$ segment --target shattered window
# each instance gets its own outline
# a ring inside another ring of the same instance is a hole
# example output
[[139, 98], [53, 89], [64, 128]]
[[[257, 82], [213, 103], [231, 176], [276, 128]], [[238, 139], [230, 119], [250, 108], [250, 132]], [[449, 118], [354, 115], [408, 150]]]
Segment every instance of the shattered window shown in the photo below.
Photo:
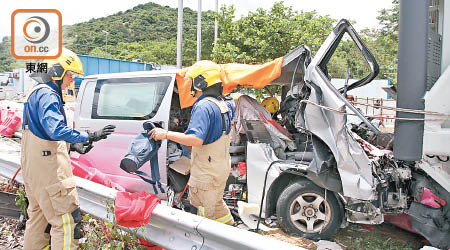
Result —
[[[366, 76], [370, 73], [370, 69], [368, 64], [363, 55], [349, 35], [346, 32], [342, 38], [342, 39], [327, 65], [328, 73], [331, 78], [335, 78], [346, 79], [348, 75], [349, 79], [349, 84]], [[340, 88], [344, 86], [334, 86]]]
[[102, 80], [98, 81], [95, 92], [94, 102], [92, 116], [99, 119], [125, 119], [140, 120], [149, 119], [155, 115], [159, 108], [172, 78], [170, 77], [148, 77], [144, 78], [137, 78], [115, 79]]

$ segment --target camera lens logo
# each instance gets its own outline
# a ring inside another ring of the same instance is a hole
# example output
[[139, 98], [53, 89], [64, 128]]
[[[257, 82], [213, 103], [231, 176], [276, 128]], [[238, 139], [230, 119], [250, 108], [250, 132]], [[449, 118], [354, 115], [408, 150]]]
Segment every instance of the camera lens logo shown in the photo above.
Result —
[[44, 18], [38, 16], [35, 16], [28, 18], [23, 26], [23, 31], [25, 39], [30, 42], [36, 44], [44, 42], [48, 37], [50, 33], [50, 27], [48, 23]]

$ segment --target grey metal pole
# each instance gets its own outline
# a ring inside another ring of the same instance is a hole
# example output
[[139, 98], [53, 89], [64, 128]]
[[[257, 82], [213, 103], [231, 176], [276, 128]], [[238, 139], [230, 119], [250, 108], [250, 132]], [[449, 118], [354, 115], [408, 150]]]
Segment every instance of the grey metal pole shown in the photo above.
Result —
[[178, 0], [178, 17], [177, 36], [177, 68], [180, 69], [182, 68], [182, 48], [183, 22], [183, 0]]
[[[397, 107], [420, 110], [424, 110], [424, 97], [426, 90], [427, 62], [428, 20], [428, 1], [420, 0], [400, 0], [399, 25], [398, 70], [397, 99]], [[395, 124], [394, 157], [400, 160], [413, 161], [422, 159], [424, 121], [395, 120]], [[406, 113], [397, 111], [396, 117], [423, 119], [423, 114]]]
[[110, 33], [104, 30], [101, 31], [106, 34], [106, 42], [105, 53], [107, 58], [108, 56], [108, 51], [107, 47], [108, 43], [108, 34]]
[[201, 10], [202, 0], [198, 0], [198, 7], [197, 24], [197, 61], [200, 61], [201, 57]]
[[106, 51], [106, 57], [108, 57], [108, 47], [107, 49], [108, 41], [108, 34], [110, 33], [106, 33], [106, 49], [105, 47]]
[[[215, 19], [214, 34], [214, 46], [216, 46], [218, 35], [218, 23], [217, 19]], [[218, 13], [218, 0], [215, 0], [215, 12]]]

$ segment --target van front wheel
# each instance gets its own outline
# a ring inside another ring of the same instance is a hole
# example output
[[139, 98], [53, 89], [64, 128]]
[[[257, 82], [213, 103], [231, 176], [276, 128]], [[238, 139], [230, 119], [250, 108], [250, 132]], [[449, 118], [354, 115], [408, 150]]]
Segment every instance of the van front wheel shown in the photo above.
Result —
[[305, 237], [313, 240], [328, 239], [334, 235], [339, 228], [342, 220], [340, 205], [331, 191], [327, 191], [327, 195], [325, 197], [325, 190], [305, 178], [289, 185], [281, 194], [278, 200], [276, 210], [280, 225], [285, 232], [291, 235]]

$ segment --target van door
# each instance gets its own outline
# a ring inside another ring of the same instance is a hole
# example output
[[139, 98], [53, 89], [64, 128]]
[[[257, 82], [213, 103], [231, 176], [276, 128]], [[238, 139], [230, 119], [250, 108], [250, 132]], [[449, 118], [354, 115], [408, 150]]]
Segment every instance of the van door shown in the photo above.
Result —
[[[82, 130], [96, 131], [111, 123], [116, 126], [116, 131], [105, 140], [94, 143], [94, 147], [88, 154], [82, 155], [71, 153], [72, 160], [82, 167], [89, 167], [96, 172], [97, 177], [104, 178], [113, 183], [119, 185], [128, 191], [133, 192], [140, 191], [153, 192], [153, 186], [141, 180], [138, 176], [126, 173], [119, 166], [121, 160], [125, 155], [131, 142], [143, 129], [142, 124], [146, 121], [151, 121], [160, 124], [164, 129], [168, 129], [168, 121], [175, 75], [133, 76], [128, 75], [115, 78], [99, 79], [88, 79], [83, 82], [78, 97], [74, 123], [75, 129]], [[166, 156], [167, 142], [163, 140], [158, 157], [162, 185], [167, 186], [166, 165]], [[150, 164], [146, 163], [140, 170], [150, 175]]]
[[[371, 165], [369, 159], [357, 141], [354, 139], [346, 128], [346, 115], [342, 114], [348, 108], [360, 117], [363, 122], [364, 122], [377, 133], [379, 132], [343, 95], [344, 90], [335, 88], [331, 81], [331, 76], [328, 71], [330, 58], [333, 56], [338, 46], [343, 40], [343, 37], [346, 33], [354, 43], [366, 62], [370, 70], [366, 76], [356, 81], [349, 84], [347, 90], [354, 89], [369, 83], [375, 78], [379, 71], [379, 67], [374, 57], [352, 26], [347, 20], [343, 19], [336, 26], [333, 31], [322, 45], [307, 68], [305, 76], [305, 82], [311, 86], [311, 93], [308, 99], [304, 113], [304, 119], [306, 128], [323, 141], [329, 148], [335, 157], [343, 188], [343, 194], [348, 197], [364, 200], [371, 200], [375, 199], [375, 185], [371, 169]], [[324, 105], [327, 109], [323, 109]]]

